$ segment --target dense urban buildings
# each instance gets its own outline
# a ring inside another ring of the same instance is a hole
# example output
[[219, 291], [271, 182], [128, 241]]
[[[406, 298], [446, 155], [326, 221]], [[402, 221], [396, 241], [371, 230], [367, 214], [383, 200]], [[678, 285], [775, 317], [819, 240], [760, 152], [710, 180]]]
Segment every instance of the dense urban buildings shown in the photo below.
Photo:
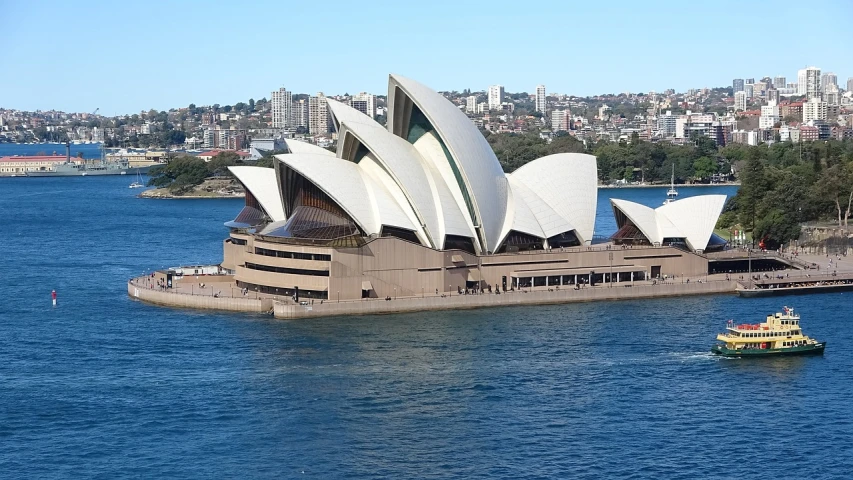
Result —
[[[690, 88], [681, 93], [669, 88], [661, 91], [585, 96], [546, 91], [545, 85], [537, 85], [533, 91], [508, 94], [499, 83], [482, 89], [441, 92], [483, 132], [491, 134], [535, 134], [546, 143], [566, 134], [588, 146], [598, 142], [664, 141], [679, 144], [695, 143], [696, 136], [710, 138], [719, 146], [742, 141], [751, 144], [809, 140], [813, 135], [846, 138], [853, 134], [853, 77], [840, 86], [836, 74], [817, 67], [809, 67], [797, 72], [797, 81], [789, 84], [783, 75], [733, 79], [731, 88]], [[24, 112], [0, 109], [0, 141], [27, 142], [103, 142], [109, 147], [146, 147], [196, 153], [198, 149], [245, 149], [256, 139], [298, 139], [326, 148], [334, 148], [339, 139], [327, 106], [328, 99], [343, 103], [382, 123], [387, 122], [389, 98], [369, 92], [340, 95], [294, 93], [283, 87], [271, 92], [270, 97], [229, 105], [190, 106], [159, 112], [153, 110], [109, 118], [94, 113], [68, 114], [61, 112]], [[252, 158], [258, 158], [263, 153], [256, 151]]]

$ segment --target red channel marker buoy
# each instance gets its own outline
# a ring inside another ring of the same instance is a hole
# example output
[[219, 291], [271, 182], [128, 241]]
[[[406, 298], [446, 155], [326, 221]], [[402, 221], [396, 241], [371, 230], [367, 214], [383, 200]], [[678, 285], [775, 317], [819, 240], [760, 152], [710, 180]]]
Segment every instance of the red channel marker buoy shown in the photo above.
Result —
[[57, 304], [57, 295], [55, 290], [52, 290], [51, 294], [52, 300], [52, 305], [55, 307]]

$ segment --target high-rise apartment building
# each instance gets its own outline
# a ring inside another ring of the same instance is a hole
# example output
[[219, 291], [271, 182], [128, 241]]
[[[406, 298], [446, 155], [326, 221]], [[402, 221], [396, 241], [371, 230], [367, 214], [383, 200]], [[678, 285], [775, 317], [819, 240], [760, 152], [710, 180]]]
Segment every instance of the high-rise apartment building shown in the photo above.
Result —
[[804, 95], [809, 99], [821, 96], [820, 95], [820, 69], [816, 67], [806, 67], [808, 68], [798, 70], [797, 95]]
[[734, 79], [732, 83], [733, 91], [733, 93], [740, 92], [744, 90], [744, 79]]
[[570, 130], [569, 121], [570, 123], [571, 117], [570, 112], [566, 110], [553, 110], [551, 113], [551, 128], [553, 132], [564, 131]]
[[291, 125], [295, 128], [301, 127], [308, 128], [309, 124], [309, 101], [305, 99], [301, 99], [292, 103], [292, 116]]
[[[668, 111], [663, 115], [659, 115], [656, 122], [657, 129], [662, 136], [667, 137], [671, 137], [675, 136], [676, 130], [677, 115], [672, 115], [672, 111]], [[741, 90], [735, 94], [739, 93], [744, 94]]]
[[775, 76], [773, 80], [773, 86], [778, 89], [781, 88], [786, 88], [786, 77], [782, 76]]
[[840, 103], [841, 96], [839, 87], [833, 83], [829, 83], [823, 87], [822, 97], [824, 101], [828, 105], [839, 105]]
[[765, 106], [761, 106], [761, 114], [759, 118], [759, 128], [764, 129], [768, 129], [773, 128], [776, 123], [780, 121], [779, 108], [775, 103]]
[[747, 92], [743, 91], [734, 93], [734, 107], [735, 111], [745, 111], [747, 102]]
[[477, 96], [473, 95], [466, 98], [466, 113], [471, 114], [477, 114]]
[[329, 122], [328, 107], [326, 98], [322, 92], [318, 92], [317, 96], [309, 97], [309, 133], [313, 135], [322, 135], [330, 133]]
[[755, 96], [754, 85], [751, 83], [747, 83], [749, 84], [745, 84], [744, 89], [745, 95], [746, 93], [747, 98], [752, 98]]
[[828, 72], [821, 75], [821, 88], [825, 88], [826, 86], [831, 84], [837, 86], [837, 74], [830, 72]]
[[544, 85], [539, 85], [536, 87], [535, 106], [535, 111], [542, 113], [546, 113], [547, 106], [546, 95], [546, 90]]
[[745, 83], [750, 84], [756, 83], [754, 78], [749, 78], [747, 79], [746, 79]]
[[816, 97], [814, 97], [803, 103], [803, 123], [815, 120], [827, 120], [827, 103]]
[[376, 96], [365, 92], [361, 92], [350, 99], [350, 106], [360, 111], [371, 118], [374, 118], [376, 114]]
[[772, 86], [765, 91], [765, 97], [769, 105], [771, 103], [778, 104], [780, 97], [780, 91]]
[[277, 128], [284, 129], [292, 127], [291, 119], [292, 119], [292, 93], [283, 87], [278, 90], [271, 93], [272, 127]]
[[847, 81], [847, 91], [853, 91], [853, 77], [849, 77]]
[[490, 110], [500, 110], [504, 97], [504, 87], [501, 85], [494, 85], [489, 87], [488, 92], [488, 106]]

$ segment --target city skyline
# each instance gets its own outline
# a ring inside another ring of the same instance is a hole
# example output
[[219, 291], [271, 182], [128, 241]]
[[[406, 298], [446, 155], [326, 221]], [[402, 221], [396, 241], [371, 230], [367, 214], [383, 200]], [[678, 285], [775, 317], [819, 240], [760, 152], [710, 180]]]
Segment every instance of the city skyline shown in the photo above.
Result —
[[[155, 3], [141, 11], [128, 5], [96, 2], [86, 9], [53, 1], [34, 5], [0, 0], [6, 13], [0, 23], [7, 36], [27, 43], [27, 48], [8, 49], [5, 64], [13, 74], [0, 78], [0, 107], [25, 110], [95, 111], [111, 116], [151, 109], [162, 110], [187, 105], [231, 104], [251, 98], [269, 98], [270, 91], [282, 85], [292, 92], [384, 93], [380, 79], [389, 71], [420, 78], [434, 90], [482, 90], [499, 83], [506, 91], [535, 93], [536, 86], [543, 83], [549, 91], [584, 96], [613, 93], [730, 86], [732, 78], [779, 76], [795, 79], [798, 70], [812, 64], [837, 74], [840, 86], [853, 74], [853, 62], [842, 45], [828, 42], [816, 49], [808, 42], [788, 42], [762, 57], [725, 55], [718, 58], [695, 55], [696, 41], [681, 41], [645, 51], [625, 51], [625, 38], [669, 38], [711, 28], [721, 33], [709, 37], [720, 51], [735, 51], [743, 45], [722, 30], [745, 31], [759, 39], [778, 24], [802, 22], [794, 2], [780, 3], [758, 23], [730, 16], [724, 2], [712, 10], [667, 1], [658, 3], [655, 10], [627, 4], [616, 13], [600, 5], [563, 5], [557, 2], [538, 5], [536, 10], [524, 11], [502, 2], [481, 3], [463, 10], [453, 3], [422, 10], [409, 5], [367, 4], [354, 13], [377, 26], [369, 36], [354, 30], [364, 22], [351, 22], [348, 15], [323, 17], [325, 36], [312, 39], [312, 48], [272, 48], [269, 32], [277, 26], [264, 24], [264, 18], [275, 18], [286, 8], [290, 19], [315, 14], [311, 6], [261, 2], [239, 10], [223, 4]], [[578, 45], [562, 50], [543, 48], [537, 40], [498, 43], [496, 48], [481, 48], [488, 36], [458, 19], [472, 13], [487, 23], [511, 15], [515, 24], [523, 26], [545, 10], [554, 18], [565, 18]], [[45, 66], [44, 56], [32, 54], [58, 48], [79, 53], [80, 62], [51, 67], [68, 71], [65, 75], [36, 75]], [[827, 6], [836, 12], [822, 26], [822, 33], [841, 38], [845, 33], [843, 19], [853, 16], [853, 5], [836, 0]], [[285, 33], [295, 39], [313, 27], [290, 21]], [[324, 52], [338, 52], [342, 47], [353, 53], [323, 62]], [[413, 53], [412, 44], [429, 45], [427, 58]], [[346, 12], [352, 8], [332, 1], [328, 10]], [[211, 31], [211, 37], [186, 35], [186, 30]], [[228, 18], [228, 25], [208, 26], [209, 19]], [[506, 58], [514, 58], [522, 68], [512, 68]], [[386, 38], [409, 38], [408, 42], [388, 42]], [[631, 70], [643, 74], [626, 76]], [[660, 22], [664, 11], [668, 21]]]

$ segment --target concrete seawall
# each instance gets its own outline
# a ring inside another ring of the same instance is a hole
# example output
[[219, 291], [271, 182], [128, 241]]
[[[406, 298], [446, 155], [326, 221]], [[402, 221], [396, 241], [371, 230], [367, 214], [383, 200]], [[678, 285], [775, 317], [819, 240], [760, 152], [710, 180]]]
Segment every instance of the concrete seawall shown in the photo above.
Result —
[[132, 280], [127, 283], [128, 294], [131, 298], [154, 304], [173, 307], [229, 311], [257, 313], [269, 313], [273, 308], [273, 300], [269, 298], [263, 298], [259, 299], [238, 297], [234, 298], [228, 297], [215, 297], [211, 295], [193, 295], [152, 289], [136, 284]]
[[712, 281], [703, 283], [642, 285], [630, 287], [590, 287], [577, 290], [569, 288], [550, 291], [515, 292], [497, 295], [496, 294], [410, 297], [387, 301], [379, 299], [371, 299], [362, 301], [334, 302], [323, 302], [315, 301], [313, 305], [298, 305], [278, 302], [274, 303], [274, 314], [276, 318], [291, 319], [343, 315], [359, 315], [382, 314], [436, 310], [444, 310], [493, 307], [511, 305], [535, 305], [610, 300], [626, 300], [644, 298], [653, 298], [688, 295], [735, 293], [737, 285], [736, 281]]

